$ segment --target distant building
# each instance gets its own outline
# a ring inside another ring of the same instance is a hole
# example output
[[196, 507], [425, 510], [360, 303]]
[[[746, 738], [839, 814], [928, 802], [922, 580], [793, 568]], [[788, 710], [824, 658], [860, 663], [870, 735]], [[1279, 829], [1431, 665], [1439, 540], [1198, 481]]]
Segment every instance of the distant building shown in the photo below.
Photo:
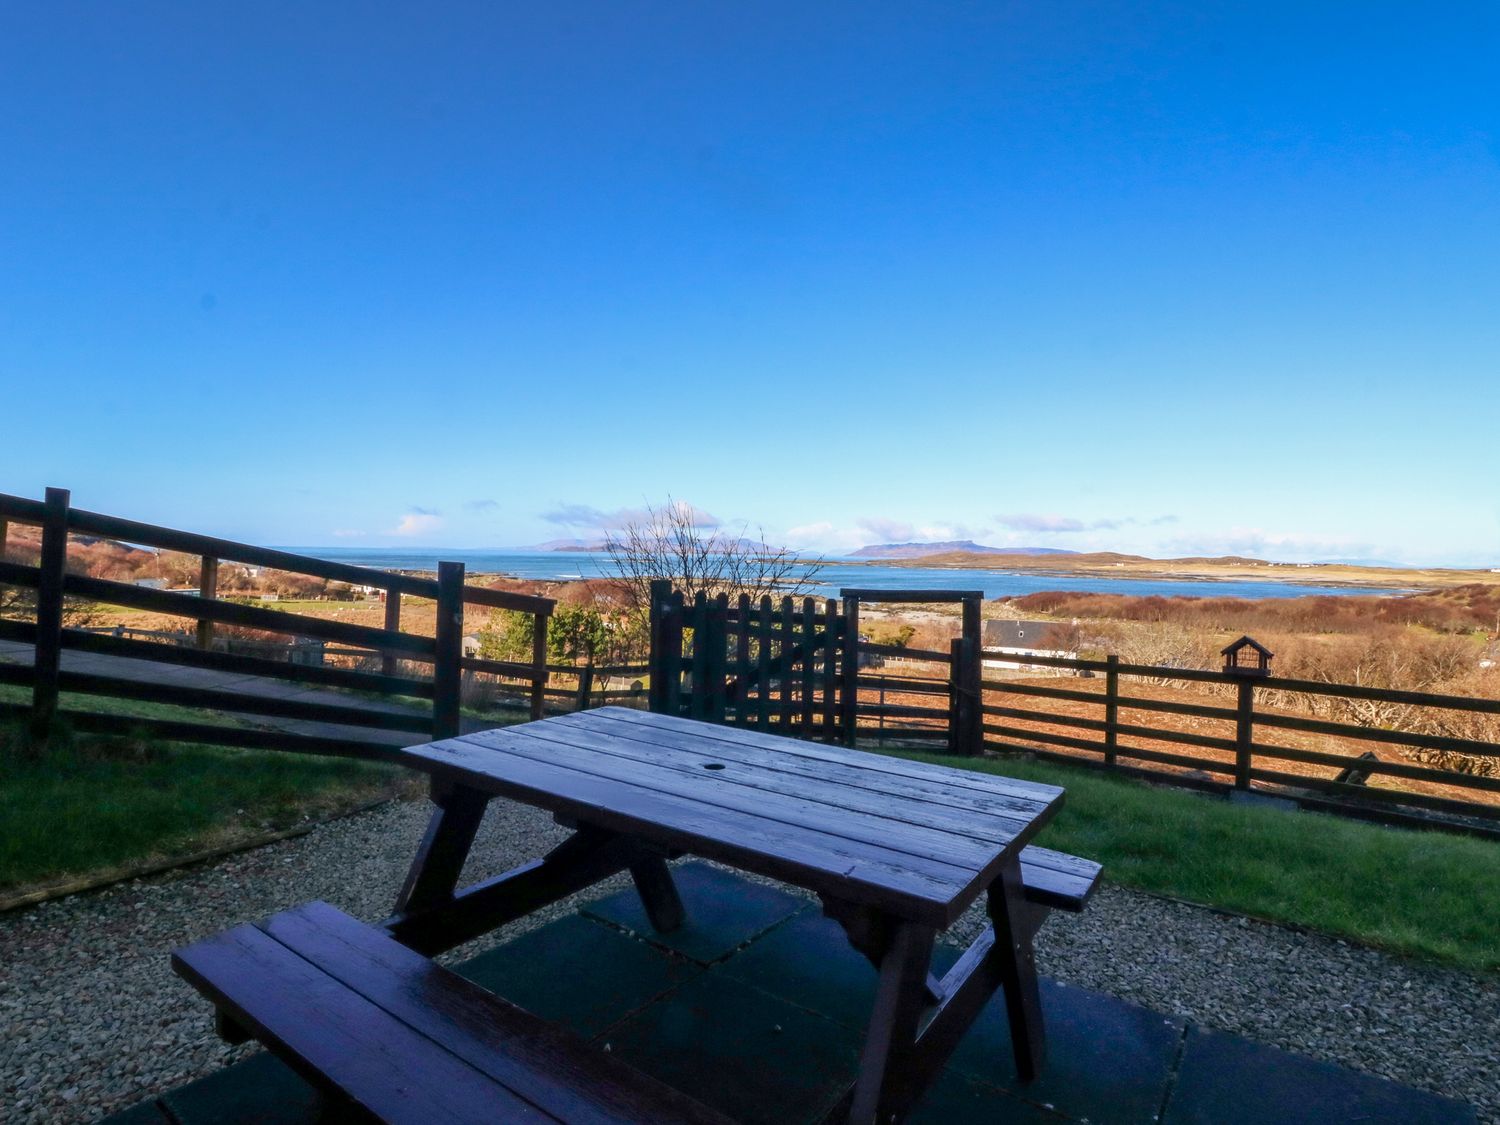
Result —
[[1039, 656], [1057, 658], [1076, 659], [1077, 652], [1061, 646], [1061, 638], [1068, 627], [1066, 623], [1043, 621], [989, 620], [984, 622], [982, 641], [985, 666], [1011, 670], [1032, 667], [1020, 661], [989, 659], [1002, 656]]
[[984, 649], [999, 649], [1007, 651], [1035, 651], [1046, 633], [1067, 627], [1059, 622], [1042, 621], [986, 620], [982, 640]]
[[168, 580], [164, 578], [138, 578], [134, 580], [134, 585], [147, 589], [158, 590], [166, 590], [168, 585]]

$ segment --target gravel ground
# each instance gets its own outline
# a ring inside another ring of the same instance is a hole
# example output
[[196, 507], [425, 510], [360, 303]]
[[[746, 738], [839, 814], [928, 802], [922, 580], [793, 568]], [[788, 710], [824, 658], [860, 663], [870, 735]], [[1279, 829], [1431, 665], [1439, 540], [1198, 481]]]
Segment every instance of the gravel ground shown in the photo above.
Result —
[[[203, 868], [64, 899], [0, 918], [0, 1120], [21, 1123], [86, 1122], [219, 1068], [253, 1048], [227, 1048], [213, 1034], [205, 1003], [170, 972], [165, 951], [232, 925], [319, 897], [369, 921], [384, 917], [426, 822], [428, 805], [418, 802], [393, 804]], [[1037, 943], [1043, 973], [1287, 1049], [1473, 1102], [1483, 1122], [1500, 1125], [1500, 980], [1414, 962], [1328, 939], [1122, 890], [1105, 889], [1082, 915], [1053, 914]], [[471, 858], [468, 878], [494, 873], [536, 855], [565, 835], [543, 813], [498, 800], [492, 805]], [[506, 938], [575, 908], [568, 900], [503, 931]], [[971, 911], [953, 933], [967, 939], [984, 923]], [[483, 947], [478, 943], [452, 954], [461, 958]]]

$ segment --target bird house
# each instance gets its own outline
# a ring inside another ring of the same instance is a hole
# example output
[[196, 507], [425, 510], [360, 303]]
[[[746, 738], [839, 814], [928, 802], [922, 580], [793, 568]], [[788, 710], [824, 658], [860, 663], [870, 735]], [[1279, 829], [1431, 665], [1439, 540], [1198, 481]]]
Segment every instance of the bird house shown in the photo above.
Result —
[[1224, 661], [1224, 671], [1229, 674], [1241, 676], [1269, 676], [1272, 652], [1248, 636], [1243, 636], [1222, 650]]

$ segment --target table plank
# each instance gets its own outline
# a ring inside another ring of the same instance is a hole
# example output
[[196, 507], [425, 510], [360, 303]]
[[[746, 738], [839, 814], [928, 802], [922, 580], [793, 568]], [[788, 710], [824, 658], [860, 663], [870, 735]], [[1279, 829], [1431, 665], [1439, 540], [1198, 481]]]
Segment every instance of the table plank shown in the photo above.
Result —
[[[950, 859], [957, 857], [946, 853], [951, 841], [965, 849], [965, 840], [988, 846], [1005, 845], [1030, 827], [1033, 816], [1012, 811], [1001, 814], [952, 808], [934, 801], [869, 790], [811, 772], [783, 770], [755, 761], [746, 761], [734, 751], [721, 755], [724, 744], [705, 744], [668, 732], [636, 739], [634, 730], [624, 735], [560, 725], [556, 727], [508, 728], [510, 734], [545, 741], [550, 745], [583, 748], [592, 754], [625, 759], [702, 781], [706, 763], [725, 766], [708, 776], [721, 783], [735, 786], [757, 802], [756, 811], [768, 811], [785, 798], [810, 801], [852, 816], [852, 824], [869, 823], [874, 834], [857, 835], [905, 851], [906, 832], [916, 839], [933, 839], [942, 850], [935, 854]], [[488, 742], [491, 731], [469, 736], [471, 741]]]
[[681, 751], [697, 761], [716, 760], [756, 767], [754, 776], [739, 770], [735, 780], [761, 788], [775, 785], [809, 796], [835, 794], [840, 802], [856, 802], [868, 812], [890, 807], [897, 818], [944, 827], [978, 839], [998, 840], [999, 822], [1009, 825], [1029, 823], [1038, 813], [1036, 799], [1005, 797], [942, 786], [926, 779], [907, 778], [839, 761], [827, 762], [788, 753], [661, 728], [621, 722], [612, 717], [595, 718], [596, 712], [580, 712], [551, 719], [561, 727], [582, 729], [648, 748], [647, 753], [664, 750], [663, 760], [677, 760], [674, 752]]
[[755, 746], [816, 761], [849, 764], [869, 771], [901, 778], [932, 781], [956, 792], [970, 791], [997, 796], [1010, 796], [1045, 806], [1063, 793], [1061, 787], [892, 757], [838, 746], [740, 728], [696, 723], [672, 716], [612, 706], [590, 710], [585, 714], [645, 727], [682, 732], [748, 746]]
[[477, 733], [461, 738], [466, 742], [539, 761], [564, 765], [588, 774], [641, 787], [708, 806], [745, 813], [927, 860], [934, 860], [975, 873], [985, 868], [1027, 825], [1010, 821], [999, 841], [988, 841], [903, 820], [886, 812], [872, 813], [779, 790], [740, 783], [729, 768], [712, 772], [702, 766], [703, 756], [683, 769], [648, 753], [630, 753], [627, 741], [576, 730], [542, 727], [530, 730], [518, 728]]
[[462, 784], [512, 798], [667, 847], [686, 851], [762, 874], [939, 925], [951, 924], [984, 883], [965, 868], [919, 858], [737, 811], [709, 806], [549, 763], [500, 752], [458, 739], [408, 748], [403, 752], [408, 764]]

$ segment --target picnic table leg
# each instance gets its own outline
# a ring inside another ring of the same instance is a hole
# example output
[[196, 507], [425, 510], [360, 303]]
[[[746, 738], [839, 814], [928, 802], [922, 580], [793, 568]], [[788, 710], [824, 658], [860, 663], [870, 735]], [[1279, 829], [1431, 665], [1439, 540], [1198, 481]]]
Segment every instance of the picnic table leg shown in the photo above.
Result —
[[653, 856], [631, 865], [629, 870], [651, 925], [658, 933], [669, 933], [679, 928], [685, 920], [685, 911], [666, 860]]
[[[839, 923], [851, 945], [868, 959], [878, 973], [890, 941], [891, 919], [869, 907], [860, 907], [826, 895], [820, 895], [825, 915]], [[929, 971], [924, 985], [928, 1003], [937, 1004], [942, 998], [942, 987], [936, 976]]]
[[436, 807], [412, 865], [396, 900], [395, 913], [402, 914], [423, 910], [452, 897], [489, 800], [488, 796], [478, 791], [433, 780], [432, 799]]
[[649, 917], [662, 928], [672, 922], [672, 908], [681, 909], [665, 860], [674, 856], [648, 844], [594, 825], [565, 822], [576, 831], [540, 859], [528, 861], [509, 871], [462, 888], [439, 894], [463, 866], [453, 842], [461, 843], [471, 825], [455, 807], [436, 816], [427, 836], [449, 839], [451, 845], [441, 850], [436, 844], [424, 848], [430, 857], [449, 856], [442, 879], [436, 873], [441, 865], [435, 857], [423, 864], [420, 854], [408, 883], [427, 888], [428, 899], [412, 898], [413, 905], [407, 910], [398, 909], [383, 925], [394, 939], [427, 956], [443, 952], [626, 870], [641, 869], [637, 885], [645, 882]]
[[1030, 1082], [1038, 1076], [1045, 1062], [1045, 1033], [1032, 942], [1036, 927], [1035, 913], [1025, 901], [1018, 857], [1011, 857], [988, 891], [987, 905], [995, 936], [992, 955], [996, 960], [1002, 982], [1018, 1077], [1023, 1082]]
[[877, 992], [852, 1094], [848, 1120], [856, 1125], [872, 1125], [897, 1119], [909, 1109], [911, 1102], [920, 1092], [918, 1077], [910, 1063], [915, 1052], [920, 1017], [929, 1005], [928, 980], [935, 933], [934, 927], [891, 920], [889, 940], [881, 960]]

